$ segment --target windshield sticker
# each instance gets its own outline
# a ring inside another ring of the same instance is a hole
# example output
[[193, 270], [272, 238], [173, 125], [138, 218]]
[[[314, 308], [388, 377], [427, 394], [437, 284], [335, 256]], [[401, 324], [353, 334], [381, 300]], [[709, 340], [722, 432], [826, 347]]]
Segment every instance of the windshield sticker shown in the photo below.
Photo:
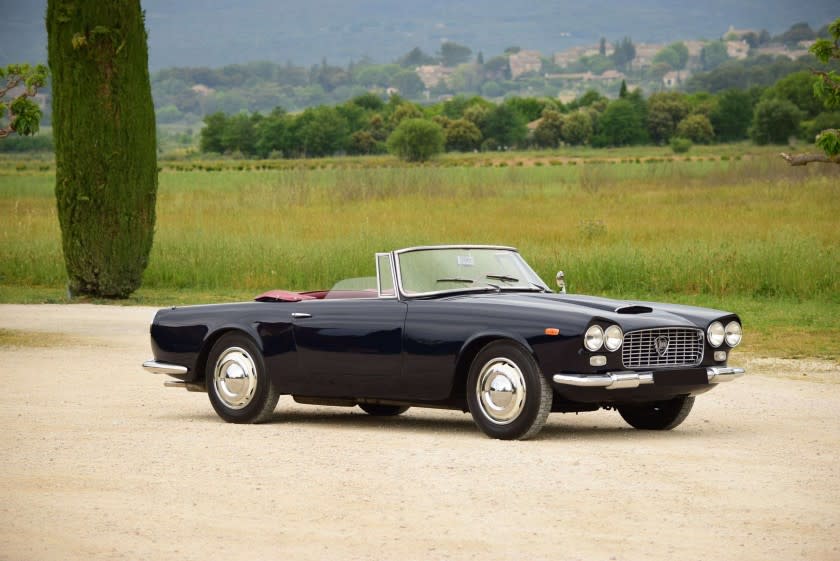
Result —
[[457, 264], [460, 266], [466, 266], [470, 267], [474, 266], [474, 260], [473, 256], [469, 255], [458, 255], [457, 258]]

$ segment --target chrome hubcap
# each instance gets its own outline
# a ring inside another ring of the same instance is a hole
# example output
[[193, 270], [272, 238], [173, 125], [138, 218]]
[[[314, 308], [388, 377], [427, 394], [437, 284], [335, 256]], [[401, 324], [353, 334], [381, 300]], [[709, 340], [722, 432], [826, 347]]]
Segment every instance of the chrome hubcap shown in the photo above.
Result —
[[511, 423], [520, 415], [525, 402], [526, 390], [524, 377], [516, 364], [508, 359], [504, 358], [494, 358], [485, 364], [478, 377], [476, 391], [479, 405], [485, 417], [495, 424], [503, 425]]
[[225, 350], [217, 360], [214, 371], [214, 385], [217, 395], [224, 405], [232, 409], [241, 409], [245, 407], [252, 401], [257, 385], [257, 376], [256, 365], [247, 351], [238, 347], [233, 347]]

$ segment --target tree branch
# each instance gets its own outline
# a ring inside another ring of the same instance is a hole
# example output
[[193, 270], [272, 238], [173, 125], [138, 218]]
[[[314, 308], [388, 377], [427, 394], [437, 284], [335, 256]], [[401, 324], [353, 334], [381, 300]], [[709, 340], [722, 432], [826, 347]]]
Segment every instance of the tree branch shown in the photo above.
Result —
[[827, 163], [840, 164], [840, 155], [831, 157], [824, 154], [809, 153], [805, 154], [795, 154], [781, 153], [778, 155], [788, 162], [792, 166], [803, 166], [809, 163]]

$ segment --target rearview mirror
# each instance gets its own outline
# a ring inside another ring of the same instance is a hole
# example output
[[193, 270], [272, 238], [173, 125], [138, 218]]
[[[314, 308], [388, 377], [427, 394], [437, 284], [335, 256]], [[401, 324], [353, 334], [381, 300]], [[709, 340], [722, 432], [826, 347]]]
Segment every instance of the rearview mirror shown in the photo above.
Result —
[[559, 293], [566, 293], [566, 288], [565, 279], [563, 271], [558, 271], [556, 275], [556, 283], [559, 289]]

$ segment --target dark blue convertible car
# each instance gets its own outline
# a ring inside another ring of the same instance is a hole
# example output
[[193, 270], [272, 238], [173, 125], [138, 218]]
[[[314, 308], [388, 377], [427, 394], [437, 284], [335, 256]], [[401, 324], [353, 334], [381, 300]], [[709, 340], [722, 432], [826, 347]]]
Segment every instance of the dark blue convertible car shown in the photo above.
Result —
[[741, 324], [737, 314], [703, 308], [566, 294], [559, 272], [560, 293], [552, 292], [513, 247], [455, 245], [410, 248], [375, 255], [376, 277], [344, 280], [328, 291], [299, 292], [270, 291], [253, 302], [168, 308], [158, 311], [150, 328], [154, 359], [143, 364], [148, 371], [173, 377], [164, 385], [208, 392], [212, 407], [224, 421], [249, 424], [269, 419], [281, 394], [291, 394], [298, 403], [359, 407], [373, 416], [399, 415], [411, 407], [437, 407], [469, 411], [480, 430], [497, 439], [524, 439], [537, 435], [551, 412], [578, 412], [614, 408], [633, 428], [663, 430], [677, 427], [690, 412], [695, 396], [744, 373], [743, 369], [728, 366], [729, 352], [741, 342]]

